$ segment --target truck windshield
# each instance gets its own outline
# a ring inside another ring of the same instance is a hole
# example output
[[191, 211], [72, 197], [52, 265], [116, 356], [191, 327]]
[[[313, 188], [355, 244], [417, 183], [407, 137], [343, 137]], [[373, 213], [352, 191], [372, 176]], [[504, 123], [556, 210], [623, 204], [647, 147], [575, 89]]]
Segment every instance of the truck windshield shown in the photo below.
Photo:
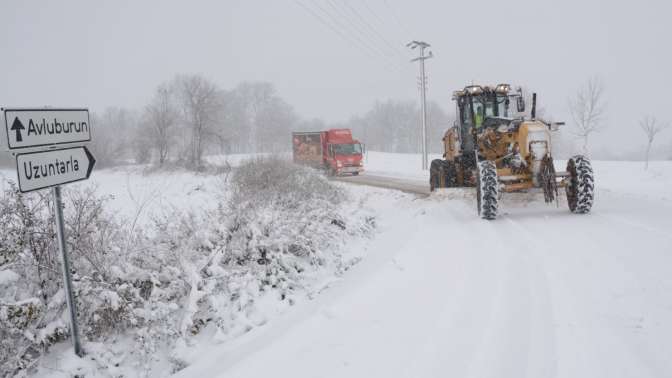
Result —
[[336, 155], [354, 155], [361, 154], [362, 152], [361, 145], [359, 144], [335, 144], [333, 148]]

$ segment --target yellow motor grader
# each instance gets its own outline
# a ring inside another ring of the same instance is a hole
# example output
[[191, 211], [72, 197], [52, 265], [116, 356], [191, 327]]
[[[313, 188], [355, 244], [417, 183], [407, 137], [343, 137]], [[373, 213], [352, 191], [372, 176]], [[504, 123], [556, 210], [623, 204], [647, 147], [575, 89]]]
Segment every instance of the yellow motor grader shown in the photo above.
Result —
[[591, 163], [586, 157], [578, 155], [568, 159], [566, 171], [556, 172], [553, 161], [551, 143], [551, 131], [556, 131], [562, 123], [548, 123], [536, 117], [536, 93], [532, 98], [532, 106], [529, 117], [524, 116], [525, 102], [521, 90], [512, 91], [509, 84], [500, 84], [494, 87], [471, 85], [454, 92], [453, 99], [456, 103], [457, 119], [453, 127], [447, 130], [443, 138], [444, 150], [444, 159], [433, 160], [430, 166], [430, 189], [457, 187], [475, 187], [478, 213], [480, 217], [490, 220], [497, 218], [499, 200], [502, 193], [535, 190], [542, 190], [547, 203], [557, 201], [558, 187], [565, 187], [569, 209], [575, 213], [588, 213], [592, 207], [594, 196], [594, 181]]

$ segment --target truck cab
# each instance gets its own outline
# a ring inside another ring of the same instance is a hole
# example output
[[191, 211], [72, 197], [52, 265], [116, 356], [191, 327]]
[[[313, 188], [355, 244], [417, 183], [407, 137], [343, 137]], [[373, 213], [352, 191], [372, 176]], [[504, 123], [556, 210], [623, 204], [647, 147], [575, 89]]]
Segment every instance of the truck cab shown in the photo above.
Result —
[[330, 129], [325, 132], [325, 137], [323, 140], [324, 146], [323, 151], [325, 155], [324, 160], [325, 168], [333, 175], [350, 174], [357, 175], [364, 170], [363, 165], [363, 146], [359, 141], [352, 138], [352, 134], [350, 129]]

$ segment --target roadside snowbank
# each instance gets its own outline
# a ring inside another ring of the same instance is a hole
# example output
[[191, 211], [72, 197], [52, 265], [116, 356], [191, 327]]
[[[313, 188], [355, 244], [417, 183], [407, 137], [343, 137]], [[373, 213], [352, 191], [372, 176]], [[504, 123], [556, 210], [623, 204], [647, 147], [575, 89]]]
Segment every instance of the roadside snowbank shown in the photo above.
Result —
[[[180, 172], [168, 174], [146, 175], [131, 169], [98, 172], [98, 183], [108, 192], [127, 190], [129, 194], [106, 203], [77, 185], [68, 186], [65, 197], [84, 200], [66, 205], [67, 229], [75, 278], [80, 324], [88, 356], [83, 359], [75, 358], [67, 344], [67, 325], [57, 261], [49, 238], [44, 239], [48, 260], [32, 249], [24, 254], [18, 246], [7, 263], [0, 265], [4, 285], [12, 288], [17, 274], [27, 278], [17, 290], [3, 290], [2, 306], [9, 310], [0, 313], [4, 339], [0, 353], [0, 364], [12, 374], [24, 374], [28, 366], [36, 367], [38, 376], [165, 376], [184, 368], [199, 353], [198, 344], [227, 343], [268, 322], [298, 303], [313, 297], [361, 259], [362, 255], [344, 249], [346, 243], [369, 236], [375, 226], [374, 216], [362, 208], [360, 198], [351, 197], [341, 188], [313, 170], [295, 166], [283, 160], [266, 158], [242, 163], [229, 180]], [[4, 231], [16, 246], [25, 235], [41, 240], [53, 229], [48, 217], [48, 193], [23, 196], [8, 191], [2, 199], [11, 208], [21, 208], [23, 201], [30, 201], [31, 224], [38, 220], [40, 228], [25, 229], [20, 212], [6, 211], [0, 221], [12, 226]], [[132, 220], [117, 222], [98, 206], [134, 206], [132, 214], [143, 205], [147, 215], [141, 226]], [[138, 203], [134, 188], [151, 197], [153, 189], [161, 189], [163, 203]], [[33, 266], [49, 267], [48, 291], [44, 292], [44, 304], [37, 290], [44, 278]], [[93, 213], [85, 213], [86, 228], [78, 229], [74, 220], [81, 218], [74, 210], [79, 208], [92, 209]], [[13, 356], [13, 341], [31, 353]], [[40, 359], [40, 347], [53, 347], [52, 352]], [[29, 334], [44, 334], [38, 338], [28, 338]]]

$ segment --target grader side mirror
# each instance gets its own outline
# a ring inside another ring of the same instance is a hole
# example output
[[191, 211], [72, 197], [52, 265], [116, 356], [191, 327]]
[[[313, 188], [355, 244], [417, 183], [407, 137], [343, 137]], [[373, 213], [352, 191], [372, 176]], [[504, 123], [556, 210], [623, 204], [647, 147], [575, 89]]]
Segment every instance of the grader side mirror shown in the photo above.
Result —
[[524, 100], [521, 95], [520, 97], [516, 97], [517, 110], [519, 113], [523, 113], [525, 110], [525, 105]]
[[550, 125], [550, 130], [553, 131], [558, 131], [560, 128], [560, 126], [564, 126], [565, 124], [565, 122], [552, 122]]

